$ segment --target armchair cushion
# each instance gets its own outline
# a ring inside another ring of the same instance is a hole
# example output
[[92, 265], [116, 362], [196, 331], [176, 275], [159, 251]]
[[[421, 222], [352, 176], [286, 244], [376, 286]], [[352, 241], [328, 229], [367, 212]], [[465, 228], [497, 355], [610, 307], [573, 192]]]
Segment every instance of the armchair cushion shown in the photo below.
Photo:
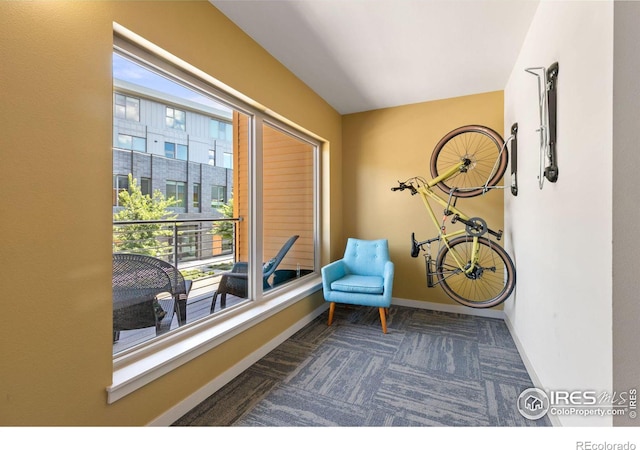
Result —
[[331, 290], [345, 292], [371, 294], [382, 294], [384, 290], [384, 278], [380, 276], [373, 276], [355, 275], [349, 274], [331, 283]]

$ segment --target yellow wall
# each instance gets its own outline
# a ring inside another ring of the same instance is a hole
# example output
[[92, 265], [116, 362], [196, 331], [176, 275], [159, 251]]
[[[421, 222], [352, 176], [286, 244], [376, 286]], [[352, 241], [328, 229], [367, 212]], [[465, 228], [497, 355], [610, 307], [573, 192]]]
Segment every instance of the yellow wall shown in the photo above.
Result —
[[[323, 147], [322, 263], [342, 256], [345, 236], [388, 237], [396, 267], [395, 297], [448, 302], [437, 289], [426, 291], [422, 260], [409, 258], [409, 233], [435, 234], [417, 198], [388, 190], [397, 180], [428, 173], [429, 153], [439, 138], [455, 126], [478, 122], [502, 130], [502, 92], [349, 115], [343, 118], [207, 2], [0, 2], [0, 115], [0, 147], [2, 203], [0, 229], [3, 239], [0, 249], [3, 322], [0, 328], [0, 425], [145, 425], [314, 309], [322, 300], [320, 293], [293, 306], [217, 348], [108, 406], [105, 388], [112, 383], [111, 284], [111, 207], [112, 159], [111, 155], [112, 113], [111, 54], [114, 21], [162, 47], [329, 142]], [[502, 194], [493, 192], [484, 198], [463, 201], [497, 227], [502, 225]]]
[[112, 87], [111, 78], [112, 28], [115, 21], [330, 142], [323, 151], [323, 171], [328, 180], [323, 189], [323, 262], [342, 252], [340, 191], [341, 177], [341, 118], [335, 111], [207, 2], [20, 2], [0, 2], [0, 77], [1, 107], [0, 159], [2, 163], [0, 236], [2, 326], [0, 332], [0, 425], [145, 425], [315, 308], [322, 300], [320, 294], [299, 303], [145, 387], [108, 406], [105, 388], [111, 384], [112, 365], [111, 302], [111, 194], [112, 172], [111, 147]]
[[[388, 238], [395, 269], [393, 296], [397, 298], [454, 304], [439, 288], [426, 288], [424, 257], [410, 258], [410, 235], [416, 231], [416, 239], [423, 240], [436, 236], [437, 232], [419, 196], [411, 196], [408, 191], [392, 192], [390, 187], [413, 176], [430, 177], [429, 160], [433, 149], [442, 136], [456, 127], [469, 124], [479, 124], [491, 127], [502, 135], [503, 123], [503, 91], [346, 115], [343, 118], [343, 148], [344, 228], [346, 236], [368, 239]], [[492, 229], [503, 229], [503, 190], [495, 190], [484, 196], [459, 200], [457, 206], [469, 215], [483, 217]], [[443, 208], [435, 208], [439, 215]]]

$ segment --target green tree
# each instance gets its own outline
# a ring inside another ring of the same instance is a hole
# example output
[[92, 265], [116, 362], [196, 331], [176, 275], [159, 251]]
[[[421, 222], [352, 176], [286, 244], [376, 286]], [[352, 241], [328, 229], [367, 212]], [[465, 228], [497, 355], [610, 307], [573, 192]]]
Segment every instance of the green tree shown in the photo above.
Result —
[[[178, 216], [169, 209], [179, 203], [172, 197], [166, 199], [160, 190], [155, 190], [152, 196], [143, 194], [135, 178], [130, 173], [128, 177], [129, 189], [118, 194], [119, 204], [123, 209], [115, 213], [113, 217], [114, 222], [123, 221], [152, 220], [173, 220]], [[123, 251], [154, 256], [162, 256], [171, 253], [171, 247], [163, 237], [171, 236], [172, 232], [161, 224], [142, 224], [120, 225], [114, 224], [114, 251]]]
[[[219, 235], [225, 240], [233, 240], [233, 222], [229, 221], [222, 221], [220, 222], [215, 222], [212, 229], [213, 234]], [[233, 218], [233, 199], [230, 199], [227, 203], [220, 206], [215, 209], [219, 212], [226, 218]]]

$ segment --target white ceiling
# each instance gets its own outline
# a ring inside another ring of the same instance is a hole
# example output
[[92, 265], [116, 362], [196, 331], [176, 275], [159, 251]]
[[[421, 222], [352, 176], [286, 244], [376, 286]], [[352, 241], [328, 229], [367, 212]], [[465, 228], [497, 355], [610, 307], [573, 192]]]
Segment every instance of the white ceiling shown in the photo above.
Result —
[[210, 0], [210, 2], [342, 114], [350, 113], [504, 89], [538, 4], [539, 0]]

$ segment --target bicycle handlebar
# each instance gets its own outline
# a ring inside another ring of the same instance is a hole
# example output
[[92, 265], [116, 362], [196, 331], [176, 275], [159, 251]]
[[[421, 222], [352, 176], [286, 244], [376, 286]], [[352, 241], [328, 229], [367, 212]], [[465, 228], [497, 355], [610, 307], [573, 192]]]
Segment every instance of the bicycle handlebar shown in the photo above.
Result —
[[[497, 238], [497, 240], [501, 240], [503, 232], [502, 230], [495, 231], [487, 227], [485, 222], [484, 227], [484, 231], [478, 228], [477, 224], [470, 220], [466, 220], [461, 218], [456, 214], [455, 218], [451, 221], [453, 223], [458, 220], [468, 226], [473, 228], [475, 230], [474, 235], [478, 236], [480, 232], [483, 234], [487, 232]], [[391, 188], [391, 191], [402, 191], [406, 189], [410, 190], [412, 195], [418, 194], [418, 191], [414, 185], [410, 182], [404, 182], [398, 181], [398, 186]], [[445, 209], [445, 214], [450, 215], [451, 213], [447, 214], [447, 212]], [[412, 241], [416, 241], [413, 238], [412, 236]], [[413, 257], [413, 250], [412, 255]]]

